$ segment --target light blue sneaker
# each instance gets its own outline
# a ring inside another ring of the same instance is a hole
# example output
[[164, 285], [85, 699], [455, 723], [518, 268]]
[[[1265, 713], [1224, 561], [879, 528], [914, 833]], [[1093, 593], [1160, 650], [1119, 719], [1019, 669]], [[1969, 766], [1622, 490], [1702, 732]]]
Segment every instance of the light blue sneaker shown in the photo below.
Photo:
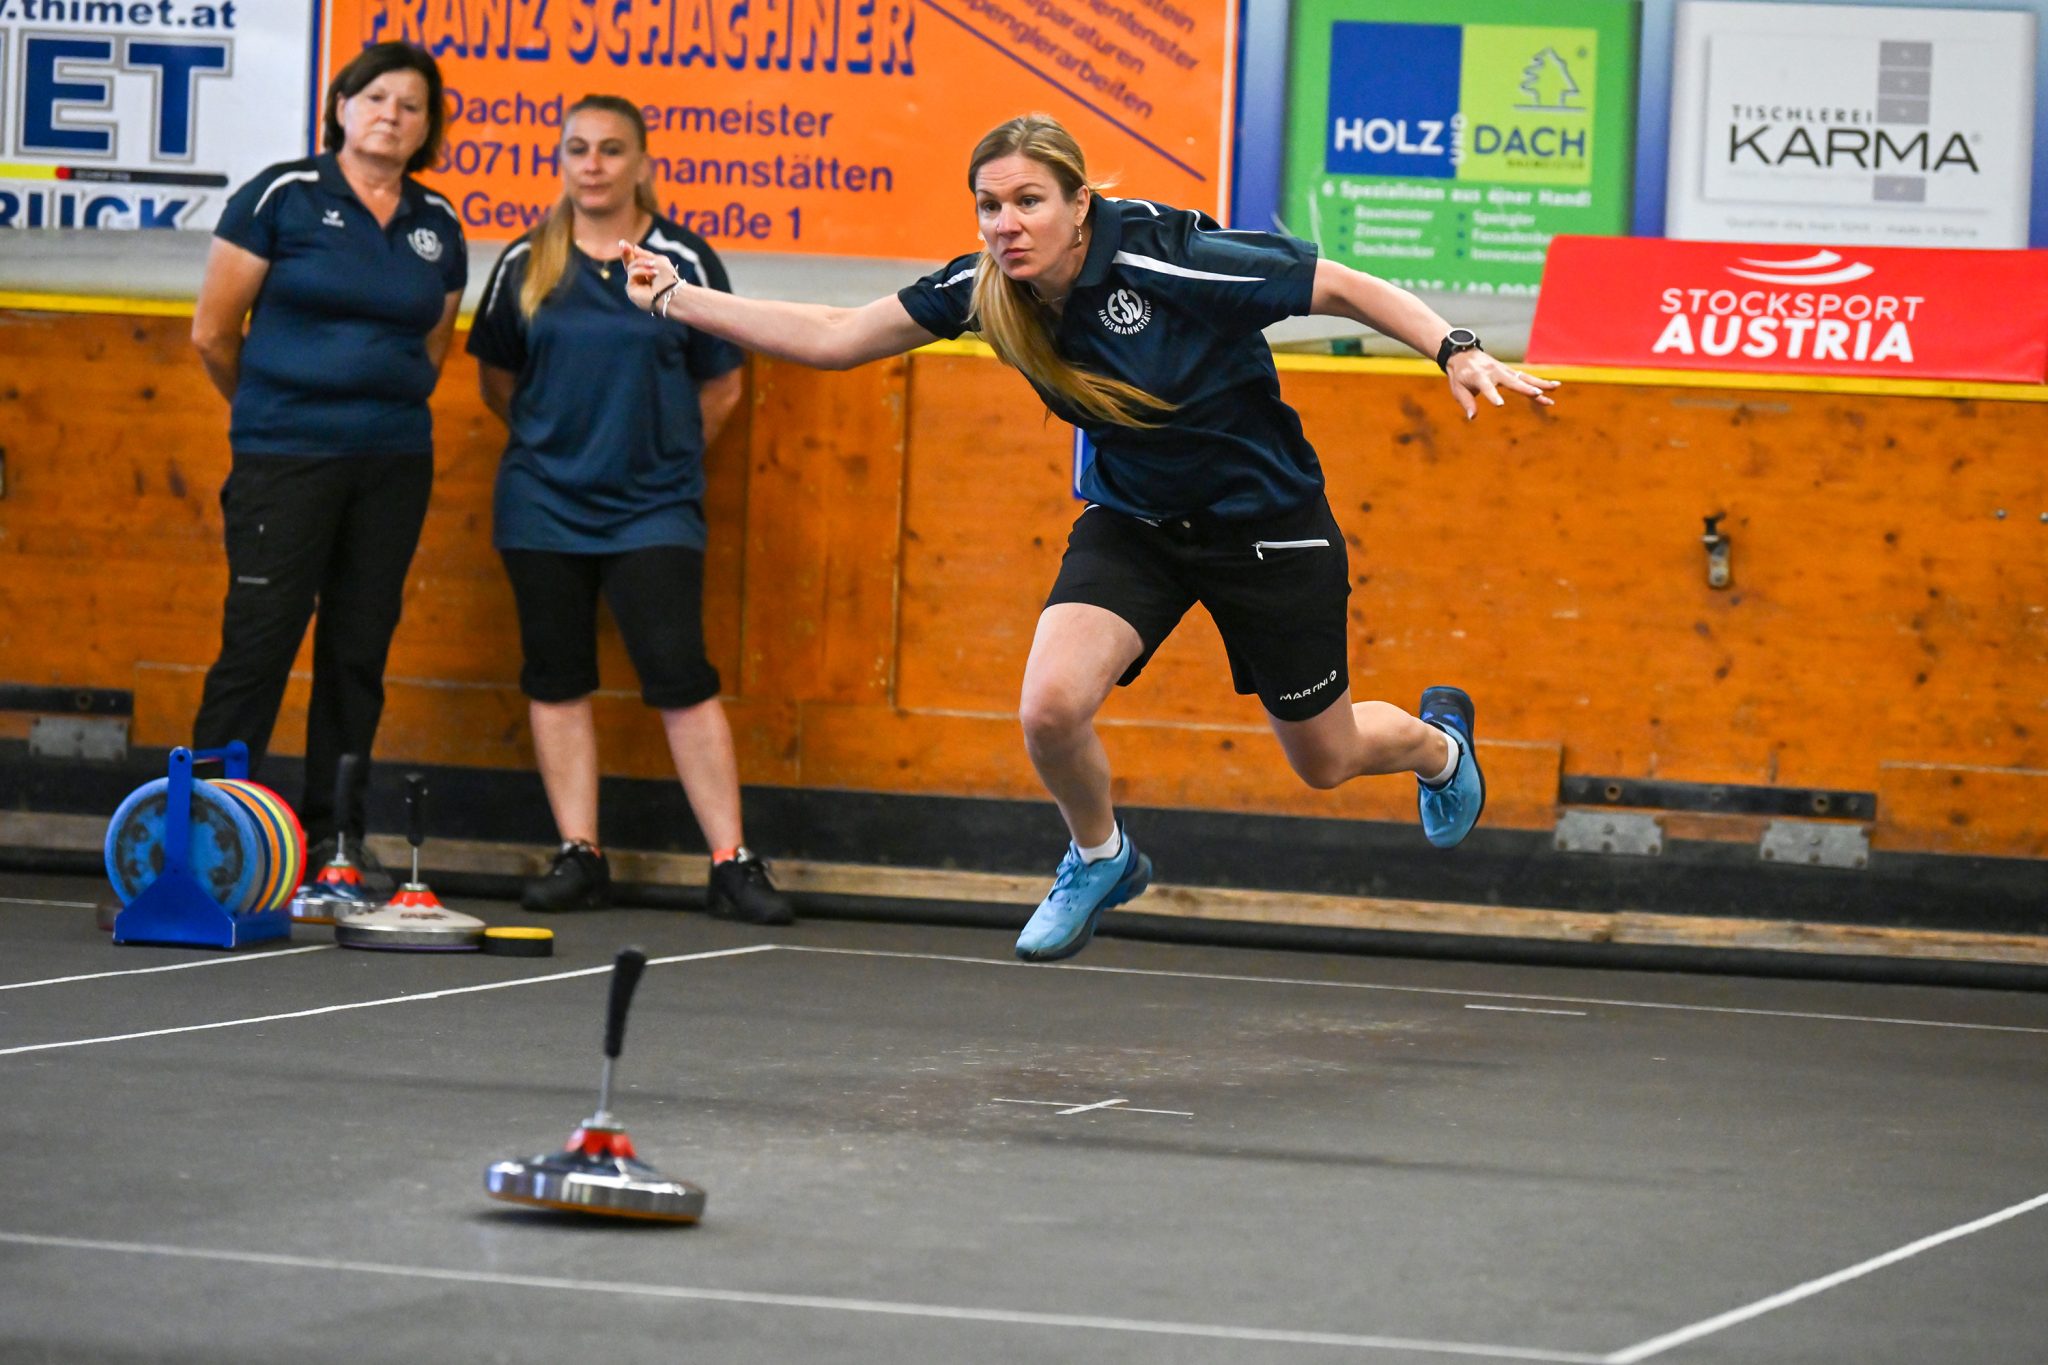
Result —
[[1418, 715], [1423, 721], [1453, 733], [1463, 748], [1458, 767], [1451, 779], [1440, 788], [1432, 788], [1418, 781], [1420, 817], [1426, 837], [1435, 847], [1451, 848], [1463, 841], [1478, 821], [1485, 802], [1485, 789], [1473, 735], [1475, 708], [1469, 695], [1454, 686], [1432, 686], [1423, 691]]
[[1130, 902], [1147, 887], [1153, 873], [1150, 859], [1140, 852], [1119, 823], [1123, 846], [1118, 856], [1084, 864], [1077, 848], [1071, 843], [1057, 870], [1055, 883], [1022, 931], [1014, 950], [1020, 959], [1033, 962], [1059, 961], [1077, 953], [1089, 943], [1103, 911]]

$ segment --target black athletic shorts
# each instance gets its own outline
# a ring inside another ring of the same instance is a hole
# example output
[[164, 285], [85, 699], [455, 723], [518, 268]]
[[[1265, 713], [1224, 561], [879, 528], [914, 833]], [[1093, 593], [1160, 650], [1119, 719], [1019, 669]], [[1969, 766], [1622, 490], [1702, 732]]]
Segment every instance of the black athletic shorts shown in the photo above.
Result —
[[520, 689], [534, 701], [569, 702], [594, 693], [599, 684], [596, 641], [598, 596], [602, 595], [616, 622], [649, 707], [683, 709], [717, 696], [721, 679], [706, 657], [701, 624], [703, 553], [685, 546], [657, 546], [614, 554], [581, 554], [525, 550], [500, 550], [517, 602], [524, 662]]
[[1214, 619], [1226, 648], [1237, 693], [1258, 695], [1269, 713], [1283, 720], [1302, 721], [1316, 716], [1348, 688], [1348, 597], [1351, 589], [1346, 543], [1325, 500], [1283, 516], [1254, 522], [1191, 518], [1152, 523], [1091, 504], [1076, 521], [1048, 605], [1073, 601], [1107, 609], [1133, 626], [1143, 642], [1143, 651], [1118, 684], [1132, 683], [1192, 604], [1200, 602]]

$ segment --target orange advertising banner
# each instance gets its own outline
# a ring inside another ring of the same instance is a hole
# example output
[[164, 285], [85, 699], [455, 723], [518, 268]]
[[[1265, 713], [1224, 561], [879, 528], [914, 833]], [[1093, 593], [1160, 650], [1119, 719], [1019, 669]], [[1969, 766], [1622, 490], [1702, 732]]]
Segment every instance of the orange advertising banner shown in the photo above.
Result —
[[1081, 142], [1092, 179], [1115, 179], [1115, 192], [1223, 214], [1228, 207], [1237, 0], [331, 0], [324, 63], [329, 75], [366, 44], [393, 39], [421, 44], [439, 60], [449, 91], [448, 143], [440, 162], [422, 177], [454, 203], [473, 239], [512, 239], [534, 225], [560, 194], [558, 147], [563, 108], [587, 93], [619, 94], [640, 105], [648, 121], [654, 185], [668, 214], [723, 249], [943, 260], [978, 244], [965, 166], [979, 136], [1006, 118], [1039, 110], [1057, 116]]

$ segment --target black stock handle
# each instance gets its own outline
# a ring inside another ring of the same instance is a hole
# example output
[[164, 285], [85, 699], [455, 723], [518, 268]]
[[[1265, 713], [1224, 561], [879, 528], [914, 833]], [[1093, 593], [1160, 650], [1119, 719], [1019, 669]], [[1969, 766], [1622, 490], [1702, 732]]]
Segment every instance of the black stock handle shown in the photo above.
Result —
[[339, 757], [335, 782], [333, 816], [337, 829], [344, 830], [350, 828], [351, 804], [356, 775], [360, 761], [358, 755], [345, 753]]
[[647, 963], [646, 952], [636, 947], [627, 947], [620, 950], [615, 959], [608, 1003], [603, 1055], [616, 1060], [622, 1050], [626, 1019], [634, 993]]
[[416, 849], [423, 844], [425, 837], [425, 800], [428, 788], [425, 776], [419, 773], [410, 773], [405, 780], [406, 792], [405, 797], [407, 812], [407, 836], [409, 844]]

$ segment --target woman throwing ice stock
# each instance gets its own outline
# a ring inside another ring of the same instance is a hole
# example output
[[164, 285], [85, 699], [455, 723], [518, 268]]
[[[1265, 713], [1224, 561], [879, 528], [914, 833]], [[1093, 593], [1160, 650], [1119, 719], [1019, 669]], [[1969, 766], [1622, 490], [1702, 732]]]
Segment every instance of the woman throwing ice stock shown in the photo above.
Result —
[[974, 330], [1026, 378], [1053, 414], [1083, 429], [1096, 450], [1080, 484], [1088, 503], [1076, 521], [1027, 660], [1019, 709], [1028, 754], [1073, 836], [1051, 889], [1018, 938], [1017, 955], [1032, 962], [1062, 959], [1085, 947], [1103, 910], [1128, 902], [1148, 885], [1152, 868], [1114, 816], [1108, 760], [1092, 722], [1114, 686], [1131, 683], [1190, 606], [1202, 602], [1220, 628], [1238, 693], [1257, 693], [1291, 767], [1312, 787], [1330, 789], [1356, 776], [1413, 772], [1419, 781], [1421, 822], [1429, 842], [1448, 849], [1466, 838], [1485, 804], [1470, 697], [1457, 687], [1427, 687], [1415, 717], [1384, 701], [1352, 702], [1348, 685], [1348, 553], [1325, 496], [1321, 467], [1280, 387], [1262, 328], [1288, 315], [1321, 314], [1354, 319], [1435, 358], [1467, 418], [1510, 391], [1547, 405], [1554, 383], [1509, 368], [1407, 291], [1317, 256], [1315, 246], [1280, 234], [1221, 230], [1206, 215], [1140, 200], [1111, 200], [1089, 184], [1080, 147], [1055, 119], [1035, 114], [1002, 123], [975, 146], [967, 173], [985, 251], [963, 256], [896, 294], [853, 309], [737, 297], [682, 281], [664, 256], [627, 246], [630, 297], [656, 315], [798, 364], [845, 369]]

